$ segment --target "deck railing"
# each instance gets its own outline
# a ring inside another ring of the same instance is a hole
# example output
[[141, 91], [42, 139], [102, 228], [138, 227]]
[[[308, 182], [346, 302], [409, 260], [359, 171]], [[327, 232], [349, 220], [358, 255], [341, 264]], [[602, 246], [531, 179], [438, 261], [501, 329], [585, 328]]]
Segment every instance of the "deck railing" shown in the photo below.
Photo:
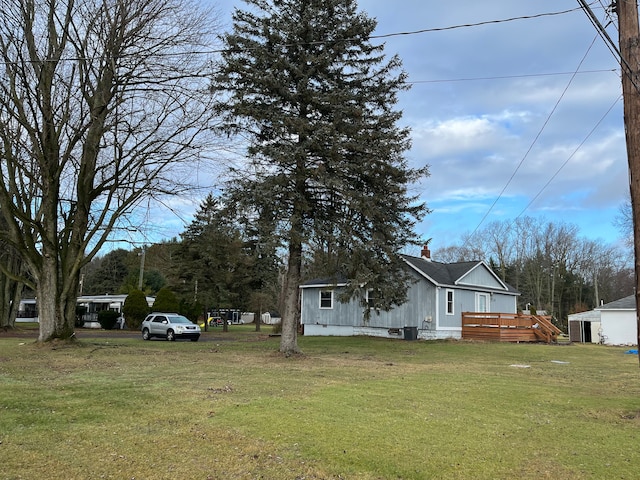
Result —
[[527, 342], [544, 341], [548, 343], [555, 342], [560, 331], [551, 321], [551, 317], [547, 316], [503, 313], [475, 312], [462, 312], [462, 338], [472, 339], [491, 340], [514, 342]]

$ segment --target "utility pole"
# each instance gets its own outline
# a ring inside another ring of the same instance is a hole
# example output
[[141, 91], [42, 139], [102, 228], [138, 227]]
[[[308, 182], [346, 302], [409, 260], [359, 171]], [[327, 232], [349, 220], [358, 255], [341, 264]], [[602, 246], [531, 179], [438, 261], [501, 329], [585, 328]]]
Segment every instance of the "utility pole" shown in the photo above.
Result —
[[640, 33], [637, 0], [616, 0], [615, 4], [619, 27], [619, 46], [621, 58], [622, 85], [624, 109], [624, 119], [628, 162], [634, 238], [635, 279], [637, 337], [640, 341], [640, 283], [640, 140], [640, 84], [638, 74], [640, 66]]
[[138, 287], [141, 292], [143, 289], [144, 274], [145, 262], [145, 247], [143, 244], [142, 249], [140, 254], [141, 260]]

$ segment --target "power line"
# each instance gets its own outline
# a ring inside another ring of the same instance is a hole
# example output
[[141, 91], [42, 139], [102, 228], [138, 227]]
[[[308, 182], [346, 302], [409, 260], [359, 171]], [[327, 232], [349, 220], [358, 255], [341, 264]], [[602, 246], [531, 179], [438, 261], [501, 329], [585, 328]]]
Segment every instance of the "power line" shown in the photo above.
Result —
[[614, 55], [618, 61], [622, 60], [621, 54], [617, 46], [601, 23], [597, 18], [585, 0], [578, 0], [578, 2], [581, 6], [581, 9], [584, 10], [588, 17], [591, 22], [596, 29], [598, 33], [602, 38], [609, 49]]
[[[566, 10], [529, 15], [512, 17], [501, 19], [482, 21], [473, 23], [459, 24], [442, 27], [436, 27], [416, 30], [375, 35], [368, 36], [369, 39], [382, 39], [400, 36], [406, 36], [437, 32], [495, 24], [507, 23], [515, 21], [535, 19], [545, 17], [562, 15], [581, 10], [581, 8], [575, 8]], [[199, 50], [176, 52], [156, 53], [154, 57], [167, 57], [190, 56], [208, 55], [235, 52], [234, 48], [219, 48], [221, 49]], [[280, 47], [288, 47], [310, 45], [324, 45], [337, 42], [361, 42], [360, 38], [347, 38], [345, 39], [331, 39], [308, 42], [298, 42], [279, 44], [273, 45]], [[64, 57], [54, 60], [46, 59], [34, 60], [30, 60], [26, 63], [54, 61], [62, 62], [69, 61], [85, 61], [94, 60], [98, 57]], [[2, 65], [15, 64], [18, 62], [0, 61]], [[262, 48], [262, 46], [258, 46], [246, 50]]]
[[477, 77], [443, 79], [423, 80], [413, 80], [404, 82], [408, 84], [446, 83], [494, 80], [540, 77], [551, 76], [560, 76], [582, 74], [619, 72], [617, 69], [599, 69], [595, 70], [586, 70], [578, 72], [557, 72], [545, 73], [529, 74], [507, 75], [499, 76]]
[[574, 12], [580, 10], [581, 8], [568, 9], [568, 10], [544, 13], [525, 16], [520, 16], [503, 19], [484, 21], [474, 23], [462, 24], [444, 27], [440, 27], [403, 32], [399, 32], [372, 36], [370, 38], [375, 39], [379, 39], [399, 36], [410, 35], [451, 30], [463, 28], [475, 27], [492, 24], [496, 24], [522, 20], [534, 19], [543, 17], [561, 15]]
[[542, 134], [564, 97], [576, 76], [581, 66], [587, 57], [597, 38], [597, 34], [592, 41], [584, 55], [580, 61], [575, 71], [558, 99], [539, 130], [528, 149], [525, 153], [508, 180], [498, 195], [480, 221], [472, 232], [467, 238], [463, 247], [468, 243], [486, 219], [498, 202], [502, 197], [504, 193], [515, 177], [515, 176], [528, 157], [530, 153]]
[[623, 98], [620, 95], [589, 132], [583, 140], [574, 150], [571, 154], [561, 165], [551, 177], [531, 200], [523, 210], [515, 217], [514, 221], [521, 217], [524, 213], [535, 201], [550, 184], [586, 142], [596, 130], [613, 109], [618, 102]]
[[595, 15], [585, 0], [578, 0], [582, 8], [585, 12], [598, 33], [604, 41], [606, 45], [619, 63], [621, 64], [623, 74], [629, 77], [635, 89], [640, 93], [640, 87], [636, 82], [632, 67], [630, 66], [622, 55], [618, 47], [609, 35], [605, 28]]

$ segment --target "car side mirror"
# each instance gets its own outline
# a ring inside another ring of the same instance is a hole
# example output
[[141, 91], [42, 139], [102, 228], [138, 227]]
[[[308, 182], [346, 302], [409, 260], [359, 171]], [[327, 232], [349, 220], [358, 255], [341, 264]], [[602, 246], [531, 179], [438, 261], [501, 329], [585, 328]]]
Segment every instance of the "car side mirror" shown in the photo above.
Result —
[[161, 322], [164, 324], [168, 324], [168, 319], [167, 321], [166, 319]]

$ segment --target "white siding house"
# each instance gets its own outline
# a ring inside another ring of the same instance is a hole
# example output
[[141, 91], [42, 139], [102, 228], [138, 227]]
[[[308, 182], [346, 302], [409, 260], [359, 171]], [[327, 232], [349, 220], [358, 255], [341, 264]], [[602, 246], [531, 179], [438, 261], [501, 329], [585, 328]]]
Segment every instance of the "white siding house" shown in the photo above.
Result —
[[[78, 306], [85, 307], [85, 312], [82, 316], [83, 324], [84, 328], [101, 328], [98, 318], [98, 313], [103, 310], [112, 310], [121, 313], [123, 306], [128, 295], [126, 294], [117, 294], [115, 295], [87, 295], [78, 297], [77, 302]], [[152, 307], [156, 297], [146, 296], [147, 306]]]
[[[77, 298], [77, 305], [85, 309], [81, 319], [83, 326], [87, 328], [101, 328], [98, 319], [98, 312], [102, 310], [113, 310], [121, 313], [125, 301], [127, 296], [126, 294], [119, 295], [103, 295], [81, 296]], [[16, 322], [38, 322], [37, 311], [37, 303], [36, 299], [22, 299], [20, 305], [18, 315]], [[155, 301], [155, 297], [145, 297], [150, 308]]]
[[603, 338], [603, 343], [611, 345], [637, 345], [638, 336], [637, 332], [635, 295], [631, 296], [609, 303], [597, 308], [601, 316], [601, 330]]

